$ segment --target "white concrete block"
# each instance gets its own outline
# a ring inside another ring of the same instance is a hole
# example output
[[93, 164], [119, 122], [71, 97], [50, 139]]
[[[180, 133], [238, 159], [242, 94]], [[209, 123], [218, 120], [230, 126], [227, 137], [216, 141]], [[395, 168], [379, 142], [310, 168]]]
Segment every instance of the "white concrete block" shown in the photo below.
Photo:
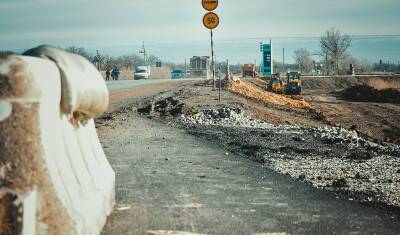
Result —
[[[24, 195], [34, 189], [37, 193], [33, 196], [27, 198], [27, 209], [24, 213], [23, 221], [35, 219], [34, 223], [27, 221], [26, 231], [34, 229], [37, 234], [99, 234], [114, 205], [114, 195], [115, 175], [107, 159], [99, 142], [92, 117], [106, 110], [108, 103], [108, 91], [101, 76], [94, 75], [93, 66], [81, 57], [76, 57], [68, 55], [65, 63], [58, 66], [50, 60], [24, 56], [11, 56], [0, 62], [0, 79], [11, 85], [7, 87], [0, 87], [0, 118], [4, 117], [0, 124], [0, 182], [9, 182], [6, 187], [0, 188], [0, 192], [11, 191], [16, 192], [20, 195]], [[84, 112], [86, 120], [77, 120], [85, 122], [77, 126], [70, 122], [71, 113], [65, 113], [62, 107], [63, 102], [62, 95], [66, 92], [70, 92], [71, 99], [67, 106], [73, 111]], [[63, 78], [67, 81], [62, 82], [59, 68], [63, 68], [68, 75]], [[77, 71], [89, 71], [83, 76]], [[61, 51], [58, 58], [65, 58]], [[37, 207], [29, 206], [36, 201]], [[89, 87], [92, 79], [95, 85]], [[61, 89], [65, 84], [68, 89]]]
[[46, 46], [41, 46], [23, 53], [26, 55], [47, 58], [55, 62], [59, 69], [61, 74], [62, 90], [62, 98], [61, 107], [63, 112], [70, 115], [74, 114], [80, 121], [85, 121], [101, 114], [107, 110], [109, 99], [109, 93], [103, 78], [94, 66], [82, 56], [66, 52], [57, 48]]

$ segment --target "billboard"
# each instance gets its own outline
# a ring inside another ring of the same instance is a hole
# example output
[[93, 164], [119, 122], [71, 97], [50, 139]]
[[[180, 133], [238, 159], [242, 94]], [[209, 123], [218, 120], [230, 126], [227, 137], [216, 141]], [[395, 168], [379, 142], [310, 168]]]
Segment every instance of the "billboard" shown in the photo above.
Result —
[[272, 56], [272, 48], [271, 44], [263, 44], [262, 50], [263, 56], [263, 71], [262, 71], [264, 76], [268, 76], [272, 75], [273, 71]]

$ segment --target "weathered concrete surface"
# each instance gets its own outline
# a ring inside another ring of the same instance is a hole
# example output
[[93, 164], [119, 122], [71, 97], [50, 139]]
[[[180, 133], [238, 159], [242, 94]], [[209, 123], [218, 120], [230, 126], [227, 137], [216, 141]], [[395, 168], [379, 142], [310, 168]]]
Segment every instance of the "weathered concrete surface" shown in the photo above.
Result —
[[109, 99], [109, 93], [106, 84], [101, 75], [91, 62], [79, 55], [66, 52], [60, 49], [48, 46], [40, 46], [24, 52], [24, 55], [44, 58], [55, 62], [60, 72], [61, 85], [61, 110], [68, 115], [74, 115], [75, 118], [80, 121], [86, 121], [100, 115], [107, 110]]
[[371, 208], [349, 201], [336, 199], [333, 195], [321, 192], [299, 182], [292, 181], [288, 177], [277, 174], [257, 163], [224, 151], [217, 145], [194, 137], [182, 131], [136, 115], [133, 111], [128, 111], [120, 113], [109, 120], [102, 120], [98, 128], [99, 136], [111, 163], [116, 172], [116, 192], [117, 208], [110, 217], [103, 233], [108, 234], [151, 234], [155, 231], [161, 232], [172, 231], [212, 234], [249, 234], [275, 232], [295, 234], [397, 234], [400, 229], [400, 223], [381, 210]]
[[21, 56], [11, 56], [5, 59], [0, 58], [0, 206], [0, 234], [98, 234], [106, 221], [106, 217], [112, 209], [114, 204], [114, 173], [109, 164], [100, 145], [94, 125], [93, 119], [89, 119], [86, 124], [82, 123], [75, 124], [70, 121], [71, 116], [62, 113], [60, 108], [62, 83], [60, 77], [60, 72], [56, 64], [48, 60]]

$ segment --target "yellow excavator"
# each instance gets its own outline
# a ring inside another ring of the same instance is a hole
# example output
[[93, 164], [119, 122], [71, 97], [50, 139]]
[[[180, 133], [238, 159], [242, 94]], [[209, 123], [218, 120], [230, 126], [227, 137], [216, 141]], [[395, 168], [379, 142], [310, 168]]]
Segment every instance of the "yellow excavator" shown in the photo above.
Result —
[[285, 88], [285, 94], [290, 95], [300, 95], [302, 90], [301, 85], [301, 73], [297, 71], [287, 72], [287, 82]]
[[277, 93], [278, 94], [282, 94], [284, 90], [284, 87], [283, 82], [280, 78], [280, 74], [278, 73], [272, 75], [270, 80], [267, 86], [267, 90], [271, 92]]

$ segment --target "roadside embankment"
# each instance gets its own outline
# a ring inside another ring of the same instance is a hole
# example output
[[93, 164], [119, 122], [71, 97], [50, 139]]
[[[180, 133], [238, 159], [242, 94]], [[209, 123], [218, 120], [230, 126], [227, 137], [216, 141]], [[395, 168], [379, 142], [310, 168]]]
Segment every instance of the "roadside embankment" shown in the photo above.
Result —
[[[223, 91], [223, 102], [218, 104], [213, 97], [208, 98], [204, 95], [209, 94], [210, 87], [199, 85], [192, 87], [186, 87], [151, 99], [138, 106], [138, 112], [159, 118], [164, 122], [184, 127], [191, 134], [210, 140], [221, 145], [226, 149], [259, 162], [280, 173], [288, 175], [293, 178], [310, 184], [319, 189], [334, 192], [337, 196], [374, 205], [400, 208], [400, 147], [396, 145], [385, 146], [362, 137], [354, 130], [349, 130], [342, 127], [315, 124], [317, 120], [323, 120], [298, 111], [302, 110], [290, 107], [281, 110], [282, 105], [267, 103], [262, 108], [258, 109], [259, 102], [253, 99], [248, 99]], [[284, 123], [278, 124], [259, 119], [257, 115], [273, 117], [279, 119], [303, 120], [298, 117], [302, 116], [305, 121], [288, 125]], [[260, 110], [266, 113], [260, 114]]]

